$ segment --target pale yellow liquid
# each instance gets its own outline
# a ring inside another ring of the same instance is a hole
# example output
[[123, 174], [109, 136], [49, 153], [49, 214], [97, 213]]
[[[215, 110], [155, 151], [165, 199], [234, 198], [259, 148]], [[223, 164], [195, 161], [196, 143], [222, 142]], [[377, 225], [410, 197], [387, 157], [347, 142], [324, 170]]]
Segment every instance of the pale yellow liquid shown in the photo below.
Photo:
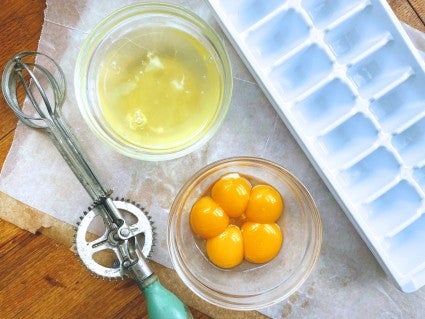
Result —
[[119, 138], [138, 147], [157, 150], [178, 148], [190, 144], [208, 129], [217, 115], [221, 97], [221, 83], [215, 60], [198, 40], [184, 32], [166, 27], [155, 27], [132, 34], [115, 44], [102, 61], [97, 85], [99, 102], [105, 119]]

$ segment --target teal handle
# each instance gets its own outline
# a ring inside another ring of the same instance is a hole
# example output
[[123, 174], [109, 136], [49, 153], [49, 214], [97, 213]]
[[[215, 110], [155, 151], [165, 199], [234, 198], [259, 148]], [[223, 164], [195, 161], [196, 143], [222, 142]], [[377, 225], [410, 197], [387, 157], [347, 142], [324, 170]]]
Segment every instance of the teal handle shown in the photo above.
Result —
[[162, 286], [157, 277], [152, 283], [147, 286], [143, 288], [143, 290], [147, 303], [148, 313], [149, 319], [189, 319], [193, 318], [189, 310], [179, 298], [171, 292]]

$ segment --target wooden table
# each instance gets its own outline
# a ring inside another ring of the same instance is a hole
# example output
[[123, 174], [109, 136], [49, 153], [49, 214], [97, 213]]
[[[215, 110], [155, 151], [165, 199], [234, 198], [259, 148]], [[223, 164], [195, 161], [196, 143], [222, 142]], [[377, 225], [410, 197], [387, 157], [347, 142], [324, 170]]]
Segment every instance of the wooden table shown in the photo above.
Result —
[[[79, 261], [67, 247], [61, 245], [44, 235], [28, 233], [0, 219], [0, 317], [5, 319], [10, 318], [96, 318], [100, 312], [103, 318], [148, 318], [145, 301], [135, 284], [129, 280], [113, 282], [96, 281], [81, 265]], [[37, 0], [3, 0], [0, 12], [0, 43], [2, 47], [0, 54], [1, 69], [14, 53], [26, 50], [36, 50], [43, 22], [43, 12], [45, 8], [45, 1]], [[390, 5], [401, 20], [420, 30], [425, 32], [425, 6], [422, 0], [388, 0]], [[0, 167], [2, 167], [13, 138], [17, 120], [4, 101], [0, 98]], [[192, 308], [193, 317], [206, 319], [210, 317]]]

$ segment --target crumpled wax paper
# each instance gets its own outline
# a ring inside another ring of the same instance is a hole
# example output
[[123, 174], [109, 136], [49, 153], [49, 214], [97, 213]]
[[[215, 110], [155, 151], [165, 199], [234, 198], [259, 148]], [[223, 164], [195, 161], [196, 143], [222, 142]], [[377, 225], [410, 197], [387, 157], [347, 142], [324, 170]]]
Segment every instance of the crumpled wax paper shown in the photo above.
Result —
[[[233, 156], [257, 156], [275, 161], [293, 172], [309, 189], [320, 210], [323, 224], [323, 244], [320, 258], [313, 272], [303, 286], [287, 300], [260, 312], [274, 318], [300, 317], [317, 318], [344, 317], [357, 318], [372, 317], [417, 317], [425, 313], [425, 292], [424, 288], [412, 294], [403, 294], [389, 281], [368, 248], [360, 238], [302, 151], [247, 70], [229, 42], [225, 40], [231, 59], [234, 76], [234, 91], [230, 109], [224, 123], [216, 135], [200, 149], [182, 158], [164, 162], [148, 162], [131, 159], [116, 153], [98, 141], [82, 119], [77, 108], [73, 84], [74, 65], [81, 43], [94, 25], [108, 14], [124, 5], [137, 2], [129, 0], [113, 1], [91, 0], [47, 0], [45, 19], [38, 50], [54, 58], [64, 69], [68, 86], [68, 96], [63, 107], [64, 115], [81, 144], [107, 185], [113, 188], [115, 195], [132, 199], [140, 203], [150, 211], [157, 229], [157, 247], [153, 256], [153, 260], [172, 268], [166, 245], [166, 232], [168, 212], [177, 193], [184, 183], [200, 168], [214, 161]], [[82, 212], [91, 204], [91, 200], [45, 133], [18, 124], [13, 144], [0, 176], [0, 190], [14, 198], [70, 224], [75, 224]], [[187, 7], [205, 19], [226, 39], [217, 24], [208, 5], [202, 1], [176, 0], [170, 2]], [[418, 49], [425, 50], [425, 35], [407, 26], [405, 27]]]

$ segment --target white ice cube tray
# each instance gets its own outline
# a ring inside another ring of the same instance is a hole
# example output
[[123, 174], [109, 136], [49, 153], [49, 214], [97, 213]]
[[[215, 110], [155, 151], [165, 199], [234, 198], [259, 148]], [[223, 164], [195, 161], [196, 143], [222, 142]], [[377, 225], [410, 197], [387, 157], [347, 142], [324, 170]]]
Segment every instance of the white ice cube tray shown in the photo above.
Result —
[[425, 285], [425, 66], [386, 1], [372, 0], [208, 0], [224, 30], [285, 123], [298, 141], [380, 263], [401, 290], [409, 293]]

